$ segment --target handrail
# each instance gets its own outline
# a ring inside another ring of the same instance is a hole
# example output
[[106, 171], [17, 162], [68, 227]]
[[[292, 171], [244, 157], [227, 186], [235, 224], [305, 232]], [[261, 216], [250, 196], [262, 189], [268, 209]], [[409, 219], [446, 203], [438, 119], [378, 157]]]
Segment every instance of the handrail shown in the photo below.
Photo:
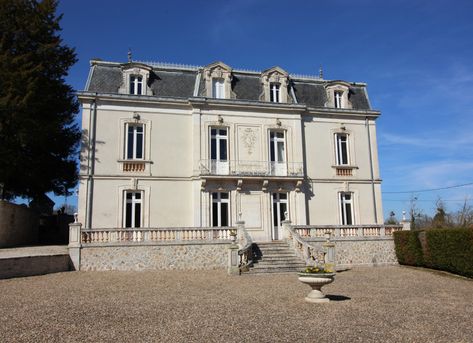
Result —
[[240, 258], [239, 265], [239, 272], [240, 274], [245, 271], [248, 271], [248, 269], [253, 263], [253, 250], [252, 252], [253, 243], [251, 237], [243, 225], [239, 227], [240, 235], [239, 233], [240, 241], [239, 245], [242, 246], [238, 251], [238, 254]]
[[325, 253], [316, 251], [315, 248], [308, 244], [297, 232], [292, 226], [288, 225], [283, 225], [289, 232], [289, 239], [291, 240], [296, 253], [300, 258], [304, 259], [307, 265], [312, 261], [320, 261], [320, 260], [324, 261], [325, 257]]
[[86, 244], [103, 244], [128, 243], [132, 244], [141, 243], [180, 242], [198, 241], [203, 242], [208, 241], [231, 242], [231, 236], [234, 229], [230, 227], [207, 227], [199, 228], [193, 227], [189, 228], [185, 227], [176, 227], [174, 228], [116, 228], [84, 229], [81, 230], [81, 243]]

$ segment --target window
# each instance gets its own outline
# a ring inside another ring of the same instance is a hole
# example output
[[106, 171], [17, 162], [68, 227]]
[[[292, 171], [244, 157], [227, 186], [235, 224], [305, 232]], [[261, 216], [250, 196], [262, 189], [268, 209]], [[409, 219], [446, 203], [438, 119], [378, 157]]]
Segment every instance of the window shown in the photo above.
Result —
[[137, 124], [127, 123], [126, 126], [125, 159], [143, 159], [144, 153], [144, 124]]
[[287, 199], [287, 193], [272, 193], [273, 207], [273, 224], [272, 239], [275, 240], [281, 239], [282, 235], [282, 227], [281, 222], [287, 219], [286, 216], [288, 200]]
[[270, 101], [273, 102], [280, 102], [280, 84], [278, 83], [270, 83]]
[[341, 91], [334, 91], [334, 107], [337, 108], [342, 108], [342, 102], [343, 92]]
[[343, 165], [349, 165], [349, 155], [348, 138], [348, 134], [342, 133], [338, 133], [336, 134], [335, 134], [336, 156], [336, 164], [340, 166]]
[[141, 221], [142, 217], [141, 213], [142, 209], [142, 193], [138, 191], [125, 191], [124, 203], [124, 228], [137, 228], [141, 227]]
[[212, 79], [212, 91], [213, 97], [219, 99], [223, 99], [225, 98], [224, 87], [224, 79], [222, 78], [216, 78]]
[[212, 227], [222, 227], [229, 226], [229, 193], [223, 192], [213, 192], [212, 195]]
[[345, 192], [341, 192], [339, 201], [340, 201], [340, 206], [341, 224], [344, 225], [354, 225], [353, 206], [353, 199], [352, 201], [353, 196], [352, 193]]
[[143, 84], [142, 80], [143, 80], [142, 76], [132, 75], [130, 77], [130, 86], [129, 91], [130, 89], [130, 94], [136, 95], [140, 95], [143, 94], [142, 91], [142, 84]]
[[271, 162], [284, 162], [285, 160], [285, 141], [284, 132], [280, 131], [270, 131], [270, 158]]
[[210, 150], [211, 168], [212, 173], [217, 174], [221, 174], [225, 175], [229, 173], [228, 152], [228, 133], [227, 128], [211, 128]]

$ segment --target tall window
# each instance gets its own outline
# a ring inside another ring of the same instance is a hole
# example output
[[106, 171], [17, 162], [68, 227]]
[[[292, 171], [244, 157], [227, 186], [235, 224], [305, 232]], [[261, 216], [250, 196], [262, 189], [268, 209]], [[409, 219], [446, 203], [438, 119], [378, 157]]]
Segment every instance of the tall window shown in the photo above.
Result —
[[281, 222], [286, 219], [285, 217], [287, 209], [288, 200], [287, 199], [287, 193], [272, 193], [273, 207], [273, 224], [272, 239], [276, 240], [281, 239], [282, 235], [282, 227]]
[[126, 140], [125, 145], [126, 143], [125, 155], [126, 159], [143, 159], [144, 153], [143, 155], [144, 149], [144, 124], [134, 124], [128, 123], [126, 126]]
[[228, 155], [228, 132], [227, 128], [211, 128], [210, 151], [211, 167], [212, 173], [221, 174], [228, 174], [229, 170]]
[[339, 194], [340, 209], [341, 223], [343, 225], [354, 225], [353, 203], [353, 194], [348, 192], [342, 192], [340, 193]]
[[130, 94], [139, 95], [143, 94], [142, 93], [142, 84], [143, 84], [142, 80], [142, 76], [139, 76], [133, 75], [131, 76], [130, 77]]
[[214, 78], [212, 81], [212, 85], [213, 91], [212, 93], [214, 98], [222, 99], [225, 98], [224, 87], [224, 79], [220, 78]]
[[348, 138], [348, 134], [342, 133], [337, 133], [336, 135], [335, 133], [336, 155], [336, 161], [337, 165], [349, 165], [349, 153]]
[[287, 174], [286, 156], [285, 149], [285, 135], [283, 131], [270, 131], [270, 139], [269, 143], [270, 157], [270, 169], [271, 175], [280, 176], [286, 176]]
[[229, 226], [229, 193], [223, 192], [213, 192], [212, 195], [212, 227], [222, 227]]
[[341, 91], [334, 91], [334, 102], [335, 108], [342, 108], [342, 100], [343, 92]]
[[280, 84], [278, 83], [270, 83], [270, 101], [273, 102], [280, 102]]
[[124, 228], [137, 228], [141, 227], [142, 219], [142, 193], [135, 191], [125, 191], [124, 204]]

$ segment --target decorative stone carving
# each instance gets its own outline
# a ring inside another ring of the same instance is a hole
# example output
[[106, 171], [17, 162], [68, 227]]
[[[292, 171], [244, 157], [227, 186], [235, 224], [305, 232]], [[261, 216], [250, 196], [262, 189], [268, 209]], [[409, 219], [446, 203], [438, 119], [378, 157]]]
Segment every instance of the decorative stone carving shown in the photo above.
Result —
[[242, 137], [244, 145], [247, 150], [247, 152], [250, 156], [252, 154], [254, 149], [255, 143], [257, 138], [255, 133], [253, 129], [251, 128], [248, 128], [244, 129]]

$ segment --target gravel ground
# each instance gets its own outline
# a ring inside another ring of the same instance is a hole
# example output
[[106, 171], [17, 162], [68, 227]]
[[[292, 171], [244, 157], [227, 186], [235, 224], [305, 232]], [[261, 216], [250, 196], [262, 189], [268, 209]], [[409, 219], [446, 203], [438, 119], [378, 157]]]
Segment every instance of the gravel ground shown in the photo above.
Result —
[[186, 272], [167, 271], [151, 272], [70, 272], [23, 278], [0, 280], [0, 342], [240, 342], [473, 342], [473, 281], [441, 273], [404, 267], [357, 268], [337, 274], [335, 282], [323, 288], [333, 301], [327, 304], [308, 304], [303, 299], [311, 288], [298, 282], [295, 274], [227, 276], [224, 271]]

